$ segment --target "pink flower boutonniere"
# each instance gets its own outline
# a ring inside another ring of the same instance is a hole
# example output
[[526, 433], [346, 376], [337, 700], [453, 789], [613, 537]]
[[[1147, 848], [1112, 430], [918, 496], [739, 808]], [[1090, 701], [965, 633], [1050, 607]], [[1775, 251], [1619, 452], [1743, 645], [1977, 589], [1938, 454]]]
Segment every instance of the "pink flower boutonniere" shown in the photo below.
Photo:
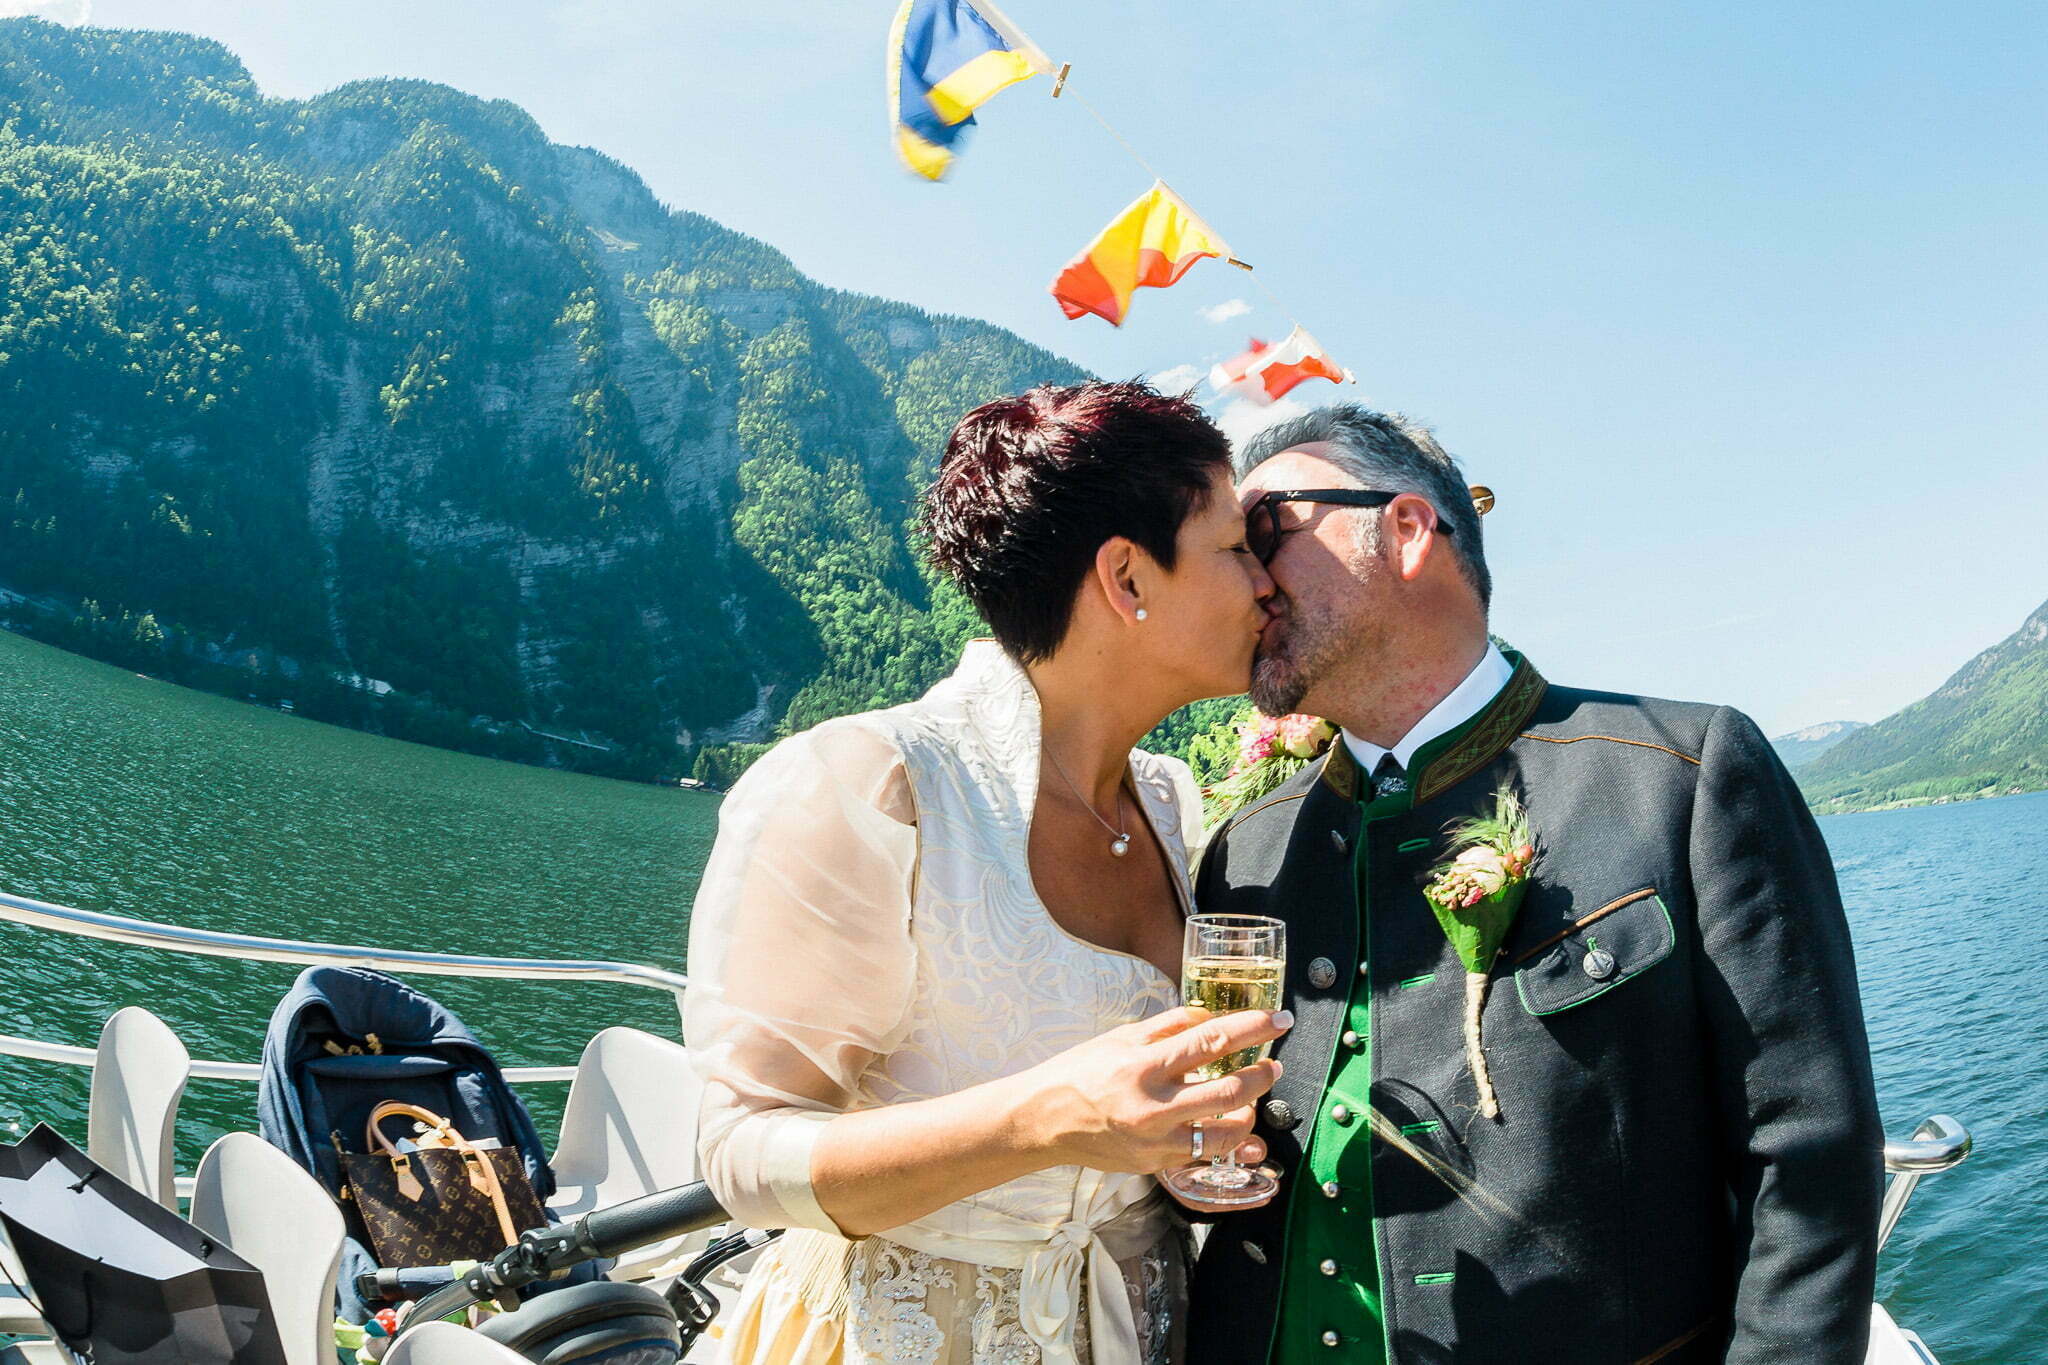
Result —
[[1504, 785], [1495, 792], [1493, 811], [1450, 825], [1451, 856], [1431, 872], [1424, 894], [1466, 972], [1465, 1049], [1477, 1086], [1482, 1116], [1497, 1119], [1500, 1111], [1482, 1047], [1481, 1020], [1493, 966], [1521, 904], [1536, 857], [1535, 843], [1522, 802]]

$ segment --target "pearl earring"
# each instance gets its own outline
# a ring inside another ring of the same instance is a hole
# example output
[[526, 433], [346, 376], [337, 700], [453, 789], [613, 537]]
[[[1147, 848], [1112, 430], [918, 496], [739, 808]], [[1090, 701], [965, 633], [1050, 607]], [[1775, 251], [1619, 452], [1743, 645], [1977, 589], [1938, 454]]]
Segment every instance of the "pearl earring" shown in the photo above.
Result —
[[1138, 621], [1143, 621], [1147, 619], [1148, 613], [1145, 608], [1140, 608], [1135, 611], [1135, 616]]

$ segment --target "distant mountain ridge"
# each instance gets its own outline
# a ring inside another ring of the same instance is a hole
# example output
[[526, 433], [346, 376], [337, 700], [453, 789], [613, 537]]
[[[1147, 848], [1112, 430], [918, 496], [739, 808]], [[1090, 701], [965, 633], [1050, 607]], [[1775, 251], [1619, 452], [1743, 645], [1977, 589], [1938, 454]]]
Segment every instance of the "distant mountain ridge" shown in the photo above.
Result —
[[0, 614], [59, 643], [148, 672], [427, 742], [643, 775], [684, 770], [700, 749], [914, 696], [944, 672], [978, 622], [963, 600], [923, 572], [907, 541], [913, 503], [953, 419], [988, 397], [1085, 373], [995, 326], [816, 285], [768, 245], [657, 201], [635, 173], [595, 151], [551, 144], [524, 110], [421, 81], [361, 80], [305, 102], [266, 98], [225, 47], [186, 35], [82, 28], [0, 19], [0, 589]]
[[1973, 658], [1928, 697], [1846, 738], [1799, 770], [1798, 778], [1810, 802], [1821, 812], [2048, 789], [2048, 603], [2042, 603], [2011, 636]]
[[1825, 753], [1851, 734], [1868, 727], [1866, 723], [1855, 721], [1830, 721], [1808, 726], [1770, 740], [1788, 769], [1795, 769]]

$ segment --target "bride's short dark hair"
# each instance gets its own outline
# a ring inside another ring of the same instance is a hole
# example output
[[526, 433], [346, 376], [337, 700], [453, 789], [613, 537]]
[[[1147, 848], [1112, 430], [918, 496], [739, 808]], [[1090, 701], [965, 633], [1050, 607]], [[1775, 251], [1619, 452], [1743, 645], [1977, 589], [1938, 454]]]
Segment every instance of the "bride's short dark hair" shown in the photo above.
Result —
[[1230, 450], [1225, 436], [1188, 397], [1163, 395], [1140, 381], [1039, 387], [982, 405], [962, 418], [949, 437], [939, 469], [923, 500], [923, 528], [931, 563], [955, 582], [1011, 654], [1028, 663], [1048, 657], [1067, 635], [1075, 594], [1104, 541], [1127, 536], [1169, 571], [1174, 566], [1177, 534], [1188, 515], [1205, 504], [1215, 472], [1229, 470]]

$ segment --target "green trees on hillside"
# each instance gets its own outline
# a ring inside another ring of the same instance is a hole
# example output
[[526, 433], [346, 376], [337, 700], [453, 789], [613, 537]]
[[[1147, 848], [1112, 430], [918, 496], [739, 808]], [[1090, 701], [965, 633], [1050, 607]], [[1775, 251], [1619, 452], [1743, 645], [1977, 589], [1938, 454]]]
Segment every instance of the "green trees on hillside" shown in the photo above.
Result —
[[[439, 743], [647, 774], [685, 772], [706, 733], [773, 698], [763, 736], [916, 694], [943, 673], [978, 623], [963, 602], [921, 568], [909, 539], [915, 495], [959, 413], [1000, 393], [1080, 372], [994, 328], [812, 285], [775, 248], [657, 203], [630, 172], [596, 153], [550, 145], [524, 111], [419, 81], [363, 81], [306, 102], [266, 99], [228, 51], [199, 39], [0, 19], [0, 586], [41, 600], [39, 630], [136, 667]], [[531, 739], [533, 731], [584, 736], [591, 747]], [[353, 678], [381, 679], [397, 693], [366, 692]]]

